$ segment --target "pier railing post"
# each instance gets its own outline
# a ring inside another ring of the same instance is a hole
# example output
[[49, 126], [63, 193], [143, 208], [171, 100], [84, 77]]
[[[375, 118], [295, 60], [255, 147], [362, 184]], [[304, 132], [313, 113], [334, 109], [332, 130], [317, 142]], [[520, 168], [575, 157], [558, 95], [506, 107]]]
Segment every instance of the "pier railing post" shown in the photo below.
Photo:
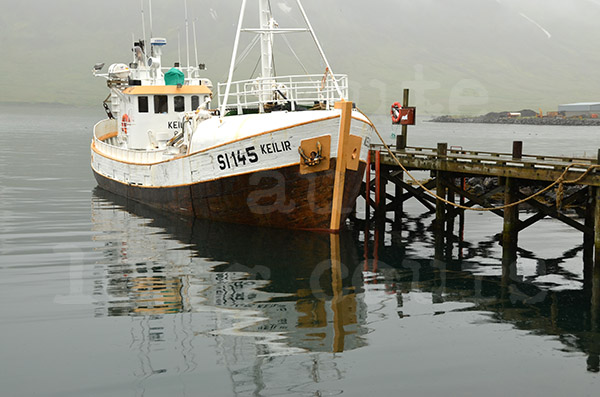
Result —
[[436, 194], [439, 198], [436, 201], [436, 229], [439, 233], [444, 231], [446, 212], [446, 205], [440, 198], [445, 199], [447, 190], [444, 184], [444, 173], [441, 169], [445, 169], [444, 163], [446, 162], [447, 148], [447, 143], [438, 143], [437, 147], [438, 167], [436, 178]]
[[[516, 261], [516, 251], [518, 243], [518, 206], [504, 208], [504, 224], [502, 237], [503, 249], [503, 265], [510, 265]], [[505, 205], [509, 205], [517, 200], [518, 186], [517, 181], [513, 178], [505, 178]]]
[[523, 142], [521, 141], [513, 141], [513, 145], [512, 154], [513, 159], [520, 159], [522, 158], [523, 148]]
[[381, 187], [382, 183], [381, 176], [381, 153], [379, 150], [375, 152], [375, 216], [378, 217], [380, 216], [381, 204]]
[[[396, 147], [398, 150], [402, 150], [406, 148], [407, 146], [407, 139], [408, 125], [402, 125], [401, 130], [401, 135], [400, 135], [396, 137]], [[405, 108], [409, 106], [409, 89], [404, 89], [403, 96], [403, 101], [402, 105], [404, 109]]]
[[595, 206], [594, 211], [594, 267], [600, 267], [600, 187], [594, 187], [594, 202]]
[[[594, 233], [583, 232], [583, 259], [584, 289], [588, 289], [591, 285], [594, 266]], [[587, 189], [587, 196], [585, 204], [585, 214], [584, 225], [591, 230], [595, 230], [595, 188], [590, 186]]]
[[[454, 230], [455, 216], [456, 212], [454, 207], [448, 206], [446, 213], [446, 235], [447, 239], [446, 246], [446, 257], [450, 260], [452, 259], [453, 241]], [[451, 202], [451, 203], [455, 203], [455, 194], [453, 190], [447, 189], [447, 200]], [[450, 185], [455, 186], [455, 182], [454, 177], [450, 176], [444, 181]]]
[[[402, 187], [399, 183], [395, 183], [395, 200], [399, 201], [394, 211], [394, 219], [393, 230], [399, 230], [401, 229], [403, 209], [403, 202], [399, 200], [401, 200], [404, 193], [404, 189]], [[397, 177], [400, 181], [404, 181], [404, 172], [402, 171]]]
[[594, 248], [595, 253], [594, 258], [594, 264], [591, 276], [591, 316], [592, 331], [596, 332], [600, 331], [600, 187], [593, 187], [594, 193], [594, 200], [595, 204], [594, 213]]
[[365, 195], [365, 220], [367, 223], [370, 219], [371, 201], [371, 165], [372, 153], [369, 149], [367, 156], [366, 175], [365, 180], [366, 178]]

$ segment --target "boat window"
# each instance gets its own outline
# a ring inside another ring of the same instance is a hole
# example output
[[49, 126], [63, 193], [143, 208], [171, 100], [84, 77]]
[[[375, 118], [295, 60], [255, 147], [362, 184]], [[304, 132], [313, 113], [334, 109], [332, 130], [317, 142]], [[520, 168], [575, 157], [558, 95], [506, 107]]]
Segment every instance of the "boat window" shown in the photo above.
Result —
[[195, 95], [191, 97], [191, 110], [194, 111], [199, 107], [199, 96]]
[[185, 111], [185, 104], [184, 97], [182, 96], [175, 96], [174, 99], [174, 111], [177, 112], [181, 112]]
[[154, 109], [155, 113], [167, 113], [168, 111], [168, 97], [165, 95], [155, 95], [154, 98]]
[[138, 99], [138, 112], [141, 113], [147, 113], [149, 110], [148, 101], [148, 97], [146, 96], [139, 96]]

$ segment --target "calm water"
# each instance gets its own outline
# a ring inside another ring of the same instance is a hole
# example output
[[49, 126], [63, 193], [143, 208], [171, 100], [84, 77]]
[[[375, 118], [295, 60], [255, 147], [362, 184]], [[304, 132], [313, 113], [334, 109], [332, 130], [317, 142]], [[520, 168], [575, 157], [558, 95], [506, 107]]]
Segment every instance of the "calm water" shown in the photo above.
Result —
[[[280, 231], [181, 219], [129, 204], [96, 188], [89, 166], [89, 144], [93, 123], [103, 115], [101, 110], [3, 105], [0, 114], [0, 396], [326, 396], [403, 395], [414, 396], [597, 395], [600, 388], [600, 307], [591, 304], [592, 290], [583, 284], [582, 235], [555, 221], [545, 220], [520, 234], [517, 273], [502, 281], [501, 250], [494, 237], [503, 227], [496, 215], [468, 213], [463, 244], [446, 247], [452, 258], [434, 261], [434, 238], [429, 229], [433, 218], [416, 202], [408, 202], [403, 231], [377, 235], [354, 229], [335, 238], [325, 234]], [[597, 128], [422, 124], [410, 130], [409, 145], [434, 146], [438, 141], [471, 149], [510, 151], [512, 140], [523, 140], [525, 153], [591, 155], [600, 147], [600, 132]], [[388, 139], [393, 132], [386, 117], [375, 120]]]

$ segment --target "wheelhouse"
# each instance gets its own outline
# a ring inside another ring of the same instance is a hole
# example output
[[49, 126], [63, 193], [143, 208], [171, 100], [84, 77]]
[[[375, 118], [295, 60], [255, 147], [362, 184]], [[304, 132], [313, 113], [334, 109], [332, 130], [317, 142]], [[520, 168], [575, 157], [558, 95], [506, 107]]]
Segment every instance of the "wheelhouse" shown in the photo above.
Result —
[[195, 85], [173, 86], [131, 86], [123, 89], [120, 110], [121, 115], [119, 127], [119, 135], [126, 140], [130, 149], [149, 149], [161, 147], [161, 142], [167, 142], [182, 130], [182, 119], [186, 112], [193, 112], [199, 109], [209, 109], [212, 98], [212, 92], [207, 85]]

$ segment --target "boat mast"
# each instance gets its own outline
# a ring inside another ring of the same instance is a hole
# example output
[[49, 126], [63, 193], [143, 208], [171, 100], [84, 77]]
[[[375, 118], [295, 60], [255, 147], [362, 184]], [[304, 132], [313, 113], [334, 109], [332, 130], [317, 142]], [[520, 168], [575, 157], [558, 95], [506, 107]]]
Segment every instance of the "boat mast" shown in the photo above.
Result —
[[242, 27], [247, 0], [243, 0], [239, 17], [238, 24], [234, 45], [228, 78], [223, 102], [221, 106], [220, 115], [220, 120], [222, 123], [225, 113], [228, 99], [231, 87], [232, 80], [239, 43], [241, 28]]
[[270, 5], [270, 0], [259, 0], [259, 12], [261, 51], [261, 72], [260, 93], [260, 113], [264, 112], [264, 104], [270, 100], [273, 82], [270, 78], [274, 77], [273, 58], [273, 30], [276, 24], [272, 16]]
[[261, 62], [262, 70], [261, 77], [267, 79], [274, 76], [273, 65], [273, 29], [275, 25], [269, 3], [269, 0], [260, 0], [259, 7], [261, 38]]
[[323, 50], [309, 21], [306, 13], [300, 1], [296, 0], [298, 7], [301, 12], [307, 28], [302, 28], [280, 29], [277, 23], [273, 18], [269, 0], [259, 0], [259, 15], [260, 27], [257, 29], [242, 29], [246, 4], [248, 0], [242, 0], [242, 3], [234, 45], [230, 67], [224, 96], [220, 111], [222, 120], [225, 114], [228, 100], [231, 90], [232, 79], [238, 50], [240, 35], [241, 32], [251, 32], [259, 35], [261, 43], [261, 75], [259, 79], [259, 106], [261, 114], [264, 110], [263, 105], [271, 100], [270, 95], [272, 94], [275, 75], [273, 57], [273, 38], [275, 33], [282, 34], [300, 32], [309, 32], [327, 68], [327, 74], [329, 74], [332, 80], [339, 97], [343, 100], [345, 99], [342, 91], [335, 77]]

